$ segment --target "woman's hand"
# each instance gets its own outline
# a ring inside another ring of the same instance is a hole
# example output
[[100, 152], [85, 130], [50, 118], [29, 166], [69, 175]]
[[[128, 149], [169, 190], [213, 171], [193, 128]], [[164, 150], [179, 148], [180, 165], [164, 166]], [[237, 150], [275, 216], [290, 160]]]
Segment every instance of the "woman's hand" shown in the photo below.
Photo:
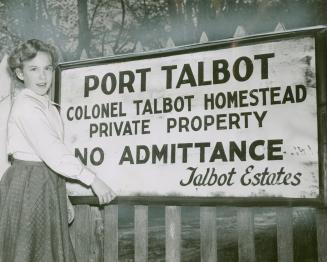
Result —
[[116, 196], [115, 192], [100, 179], [101, 178], [95, 177], [93, 182], [91, 185], [91, 187], [93, 191], [98, 198], [100, 205], [102, 205], [107, 204], [113, 200]]

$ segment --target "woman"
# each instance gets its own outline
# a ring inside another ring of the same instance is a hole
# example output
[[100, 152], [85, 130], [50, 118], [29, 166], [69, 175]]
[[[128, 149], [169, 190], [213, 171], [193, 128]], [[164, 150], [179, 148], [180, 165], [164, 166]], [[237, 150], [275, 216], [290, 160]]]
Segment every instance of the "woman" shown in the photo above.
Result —
[[18, 79], [24, 83], [24, 88], [17, 96], [12, 107], [8, 122], [8, 139], [7, 150], [13, 159], [12, 165], [5, 173], [0, 182], [0, 262], [71, 262], [76, 260], [69, 236], [65, 182], [64, 177], [80, 181], [84, 185], [91, 188], [98, 198], [101, 205], [108, 203], [115, 197], [114, 192], [90, 170], [81, 164], [67, 148], [63, 142], [63, 128], [61, 119], [57, 110], [47, 95], [52, 83], [53, 70], [57, 60], [55, 49], [41, 40], [29, 40], [17, 47], [8, 59], [9, 66]]

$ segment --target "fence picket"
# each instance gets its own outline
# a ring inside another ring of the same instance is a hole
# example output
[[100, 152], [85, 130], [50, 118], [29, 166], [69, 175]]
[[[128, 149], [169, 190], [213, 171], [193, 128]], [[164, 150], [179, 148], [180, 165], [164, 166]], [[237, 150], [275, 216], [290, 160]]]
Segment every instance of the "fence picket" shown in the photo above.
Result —
[[292, 213], [293, 208], [284, 207], [279, 207], [276, 212], [277, 218], [277, 242], [278, 258], [278, 262], [290, 262], [294, 261], [293, 242], [293, 236]]
[[216, 262], [217, 260], [217, 246], [216, 213], [216, 207], [201, 207], [200, 209], [200, 213], [201, 245], [201, 261], [204, 262]]
[[327, 261], [327, 250], [326, 246], [327, 240], [327, 209], [317, 209], [316, 212], [316, 218], [317, 244], [318, 262], [323, 262]]
[[181, 208], [176, 206], [166, 206], [165, 211], [165, 220], [166, 226], [165, 224], [166, 236], [166, 261], [169, 262], [177, 262], [181, 261]]
[[80, 60], [88, 59], [88, 57], [87, 53], [85, 49], [83, 49], [80, 56]]
[[167, 41], [165, 48], [168, 48], [166, 49], [171, 48], [175, 47], [175, 44], [172, 38], [170, 36], [169, 39]]
[[233, 36], [234, 38], [238, 37], [242, 37], [247, 35], [246, 31], [242, 25], [238, 25]]
[[134, 241], [135, 247], [135, 262], [144, 262], [148, 261], [148, 207], [146, 206], [137, 205], [136, 207], [135, 205], [135, 221], [134, 225], [135, 231], [135, 237]]
[[135, 53], [143, 52], [144, 50], [144, 49], [141, 42], [139, 41], [138, 41], [135, 46], [134, 54]]
[[118, 206], [116, 205], [109, 205], [111, 206], [106, 206], [104, 209], [104, 254], [105, 262], [118, 262]]
[[101, 215], [101, 211], [100, 211], [99, 207], [92, 206], [91, 208], [90, 206], [91, 218], [90, 216], [91, 221], [91, 225], [89, 225], [91, 229], [91, 237], [90, 235], [91, 241], [91, 256], [92, 260], [89, 261], [100, 261], [102, 262], [104, 260], [103, 255], [103, 233], [104, 235], [103, 227], [103, 219]]
[[274, 30], [274, 32], [281, 32], [286, 31], [286, 30], [285, 26], [281, 23], [279, 22], [276, 26]]
[[106, 44], [103, 48], [103, 55], [106, 56], [110, 56], [114, 55], [114, 52], [110, 44]]
[[202, 32], [199, 43], [207, 43], [209, 40], [206, 33], [204, 32]]
[[91, 213], [90, 206], [86, 205], [78, 205], [80, 206], [75, 206], [75, 210], [76, 216], [74, 223], [76, 223], [76, 227], [78, 230], [76, 231], [75, 238], [75, 245], [76, 257], [77, 261], [82, 262], [88, 262], [89, 260], [89, 256], [91, 253], [90, 247], [91, 245], [90, 237], [91, 235], [91, 230], [90, 226], [91, 222]]
[[255, 260], [255, 252], [254, 229], [254, 218], [253, 209], [251, 208], [240, 208], [237, 213], [238, 231], [238, 244], [239, 258], [239, 262], [254, 262]]

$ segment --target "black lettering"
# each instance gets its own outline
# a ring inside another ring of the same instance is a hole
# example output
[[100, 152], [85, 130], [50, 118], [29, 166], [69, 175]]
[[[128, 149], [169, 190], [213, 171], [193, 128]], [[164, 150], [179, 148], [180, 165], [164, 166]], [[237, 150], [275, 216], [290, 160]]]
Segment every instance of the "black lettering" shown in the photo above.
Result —
[[[116, 88], [117, 82], [115, 75], [113, 73], [109, 72], [110, 73], [105, 74], [101, 82], [101, 87], [102, 91], [104, 94], [109, 95], [113, 93]], [[107, 80], [109, 77], [111, 82], [110, 87], [110, 88], [108, 91], [107, 86]]]
[[207, 85], [211, 85], [212, 83], [212, 81], [208, 80], [204, 80], [204, 62], [199, 62], [198, 65], [198, 85], [200, 86]]
[[[84, 87], [84, 97], [89, 97], [89, 94], [90, 90], [96, 90], [99, 85], [99, 80], [98, 76], [94, 75], [87, 75], [89, 76], [85, 76]], [[90, 80], [93, 80], [93, 84], [91, 86]]]
[[250, 184], [251, 184], [251, 179], [248, 179], [245, 181], [247, 175], [251, 173], [251, 171], [255, 168], [253, 167], [255, 166], [251, 165], [247, 167], [245, 171], [245, 174], [242, 175], [241, 180], [240, 180], [242, 185], [246, 186]]
[[180, 181], [180, 185], [182, 186], [186, 186], [190, 184], [192, 181], [194, 176], [197, 169], [198, 168], [190, 167], [189, 167], [186, 169], [191, 171], [191, 172], [190, 176], [187, 182], [185, 182], [182, 180]]
[[283, 144], [283, 140], [281, 139], [276, 139], [274, 140], [268, 140], [268, 160], [283, 160], [283, 155], [277, 153], [281, 153], [281, 145]]
[[187, 162], [188, 154], [188, 148], [192, 148], [193, 144], [191, 143], [181, 143], [180, 145], [179, 143], [177, 147], [182, 149], [182, 162], [185, 163]]
[[306, 98], [307, 94], [307, 90], [305, 86], [301, 85], [296, 85], [296, 102], [298, 103], [303, 102]]
[[220, 159], [225, 162], [227, 161], [226, 152], [225, 154], [224, 148], [222, 142], [217, 142], [213, 151], [210, 158], [210, 162], [214, 162], [216, 159]]
[[251, 101], [250, 104], [251, 106], [255, 106], [258, 105], [259, 101], [258, 94], [257, 96], [258, 90], [256, 89], [252, 89], [249, 94], [249, 96], [255, 101]]
[[249, 148], [249, 153], [252, 159], [257, 161], [265, 159], [264, 158], [264, 154], [258, 155], [255, 151], [257, 146], [263, 146], [265, 142], [264, 140], [254, 140], [256, 141], [252, 142]]
[[[219, 84], [226, 83], [230, 78], [230, 74], [228, 70], [228, 61], [224, 59], [220, 59], [222, 60], [214, 60], [213, 63], [213, 84]], [[221, 78], [220, 76], [222, 75], [223, 77]]]
[[70, 113], [73, 109], [74, 111], [74, 107], [69, 107], [67, 110], [67, 115], [66, 113], [67, 118], [69, 121], [73, 121], [74, 117], [73, 119], [73, 116], [70, 115]]
[[[91, 152], [90, 157], [90, 161], [92, 165], [97, 166], [101, 165], [103, 163], [104, 157], [104, 152], [102, 148], [98, 147], [94, 148]], [[95, 155], [98, 154], [98, 159], [97, 161]]]
[[81, 162], [85, 165], [87, 165], [87, 157], [88, 155], [87, 150], [88, 152], [87, 148], [84, 148], [83, 151], [83, 155], [82, 152], [77, 148], [75, 148], [75, 157], [80, 159]]
[[[135, 80], [135, 76], [133, 72], [129, 70], [125, 70], [127, 71], [123, 71], [119, 72], [119, 93], [124, 93], [124, 88], [128, 88], [127, 89], [130, 93], [133, 92], [134, 92], [133, 85], [133, 84]], [[127, 76], [127, 79], [125, 79], [125, 76]]]
[[295, 103], [295, 101], [292, 90], [291, 86], [287, 86], [286, 89], [282, 102], [284, 104], [288, 102], [293, 103]]
[[[137, 145], [136, 148], [136, 164], [142, 164], [146, 163], [149, 159], [150, 153], [149, 148], [145, 145]], [[142, 153], [143, 151], [143, 155]]]
[[194, 146], [196, 148], [200, 148], [200, 152], [199, 157], [200, 155], [200, 160], [201, 164], [203, 162], [205, 162], [205, 148], [206, 148], [210, 147], [210, 143], [206, 142], [202, 142], [204, 143], [195, 143]]
[[299, 172], [294, 175], [294, 179], [297, 180], [295, 182], [291, 182], [291, 185], [296, 186], [300, 184], [301, 182], [300, 178], [302, 175], [303, 174]]
[[156, 163], [156, 159], [158, 159], [158, 161], [162, 161], [160, 160], [163, 159], [163, 163], [167, 163], [168, 155], [168, 145], [166, 144], [164, 144], [161, 149], [160, 151], [156, 145], [153, 145], [152, 150], [152, 163]]
[[246, 141], [241, 141], [241, 148], [235, 143], [237, 142], [231, 141], [230, 144], [229, 153], [230, 161], [235, 161], [235, 155], [237, 155], [238, 159], [240, 159], [242, 161], [246, 161]]
[[122, 165], [124, 161], [125, 162], [129, 162], [129, 164], [134, 164], [134, 160], [129, 146], [125, 146], [125, 147], [122, 154], [121, 158], [119, 162], [119, 165]]
[[177, 65], [172, 65], [170, 66], [163, 66], [162, 65], [161, 70], [166, 70], [166, 89], [171, 89], [172, 87], [172, 70], [177, 69]]
[[[196, 81], [193, 74], [190, 64], [184, 64], [184, 65], [177, 84], [176, 87], [177, 88], [181, 88], [179, 87], [183, 84], [190, 84], [192, 86], [197, 86]], [[186, 79], [185, 77], [186, 75]]]
[[268, 79], [268, 59], [271, 58], [275, 57], [275, 54], [273, 53], [265, 53], [267, 54], [263, 54], [255, 55], [254, 57], [255, 61], [256, 59], [260, 59], [261, 61], [261, 79]]
[[[251, 76], [253, 72], [253, 64], [250, 58], [249, 58], [245, 56], [241, 56], [243, 57], [239, 57], [235, 62], [233, 66], [233, 72], [235, 79], [241, 82], [248, 80]], [[240, 66], [241, 62], [244, 62], [245, 64], [245, 75], [243, 76], [240, 75]]]
[[141, 89], [140, 87], [141, 92], [145, 92], [146, 90], [146, 74], [147, 72], [151, 72], [151, 68], [144, 68], [142, 69], [138, 69], [137, 68], [136, 73], [140, 73], [141, 75]]

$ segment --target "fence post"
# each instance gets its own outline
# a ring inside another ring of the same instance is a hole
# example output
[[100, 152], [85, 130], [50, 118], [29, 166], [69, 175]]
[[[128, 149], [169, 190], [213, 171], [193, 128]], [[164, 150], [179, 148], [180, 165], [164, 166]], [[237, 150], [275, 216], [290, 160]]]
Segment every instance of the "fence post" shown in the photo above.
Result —
[[[200, 224], [201, 244], [200, 242], [201, 248], [201, 262], [217, 262], [217, 241], [216, 218], [216, 207], [200, 207]], [[208, 42], [207, 34], [204, 32], [202, 32], [199, 43], [204, 43]]]
[[104, 260], [103, 253], [103, 236], [104, 232], [103, 223], [103, 218], [100, 210], [98, 206], [94, 206], [90, 207], [91, 216], [91, 220], [92, 224], [90, 225], [92, 234], [91, 235], [91, 257], [90, 261], [100, 261], [102, 262]]
[[327, 240], [327, 209], [317, 209], [316, 212], [316, 221], [317, 241], [317, 252], [318, 262], [323, 262], [327, 261], [327, 250], [326, 246]]
[[118, 262], [118, 210], [118, 206], [116, 205], [109, 205], [104, 208], [104, 254], [105, 262]]
[[[165, 225], [166, 235], [166, 261], [169, 262], [177, 262], [181, 261], [181, 208], [176, 206], [166, 206], [165, 209], [165, 219], [166, 227]], [[174, 41], [170, 38], [169, 38], [166, 45], [166, 48], [171, 48], [175, 47], [175, 45]]]
[[135, 248], [135, 262], [144, 262], [148, 261], [148, 207], [139, 205], [135, 207], [135, 222], [134, 220], [135, 236], [134, 242]]
[[278, 262], [290, 262], [294, 261], [293, 242], [293, 225], [292, 221], [293, 217], [292, 214], [293, 209], [292, 208], [284, 207], [278, 207], [276, 211], [277, 219], [277, 242], [278, 258]]
[[90, 206], [86, 205], [76, 205], [75, 208], [76, 217], [74, 223], [76, 223], [75, 228], [76, 229], [75, 234], [75, 249], [76, 257], [77, 261], [82, 262], [88, 262], [89, 260], [89, 256], [91, 253], [91, 240], [90, 242], [91, 230], [90, 226], [91, 224], [91, 215]]
[[217, 246], [216, 213], [216, 207], [201, 207], [200, 211], [200, 215], [201, 245], [201, 261], [204, 262], [216, 262], [217, 260]]
[[254, 218], [253, 209], [251, 208], [240, 208], [238, 211], [237, 215], [238, 231], [238, 244], [239, 258], [239, 262], [254, 262], [255, 260], [255, 252], [254, 229]]
[[176, 206], [166, 206], [165, 211], [165, 220], [166, 226], [165, 224], [166, 236], [166, 262], [177, 262], [181, 261], [181, 208]]

